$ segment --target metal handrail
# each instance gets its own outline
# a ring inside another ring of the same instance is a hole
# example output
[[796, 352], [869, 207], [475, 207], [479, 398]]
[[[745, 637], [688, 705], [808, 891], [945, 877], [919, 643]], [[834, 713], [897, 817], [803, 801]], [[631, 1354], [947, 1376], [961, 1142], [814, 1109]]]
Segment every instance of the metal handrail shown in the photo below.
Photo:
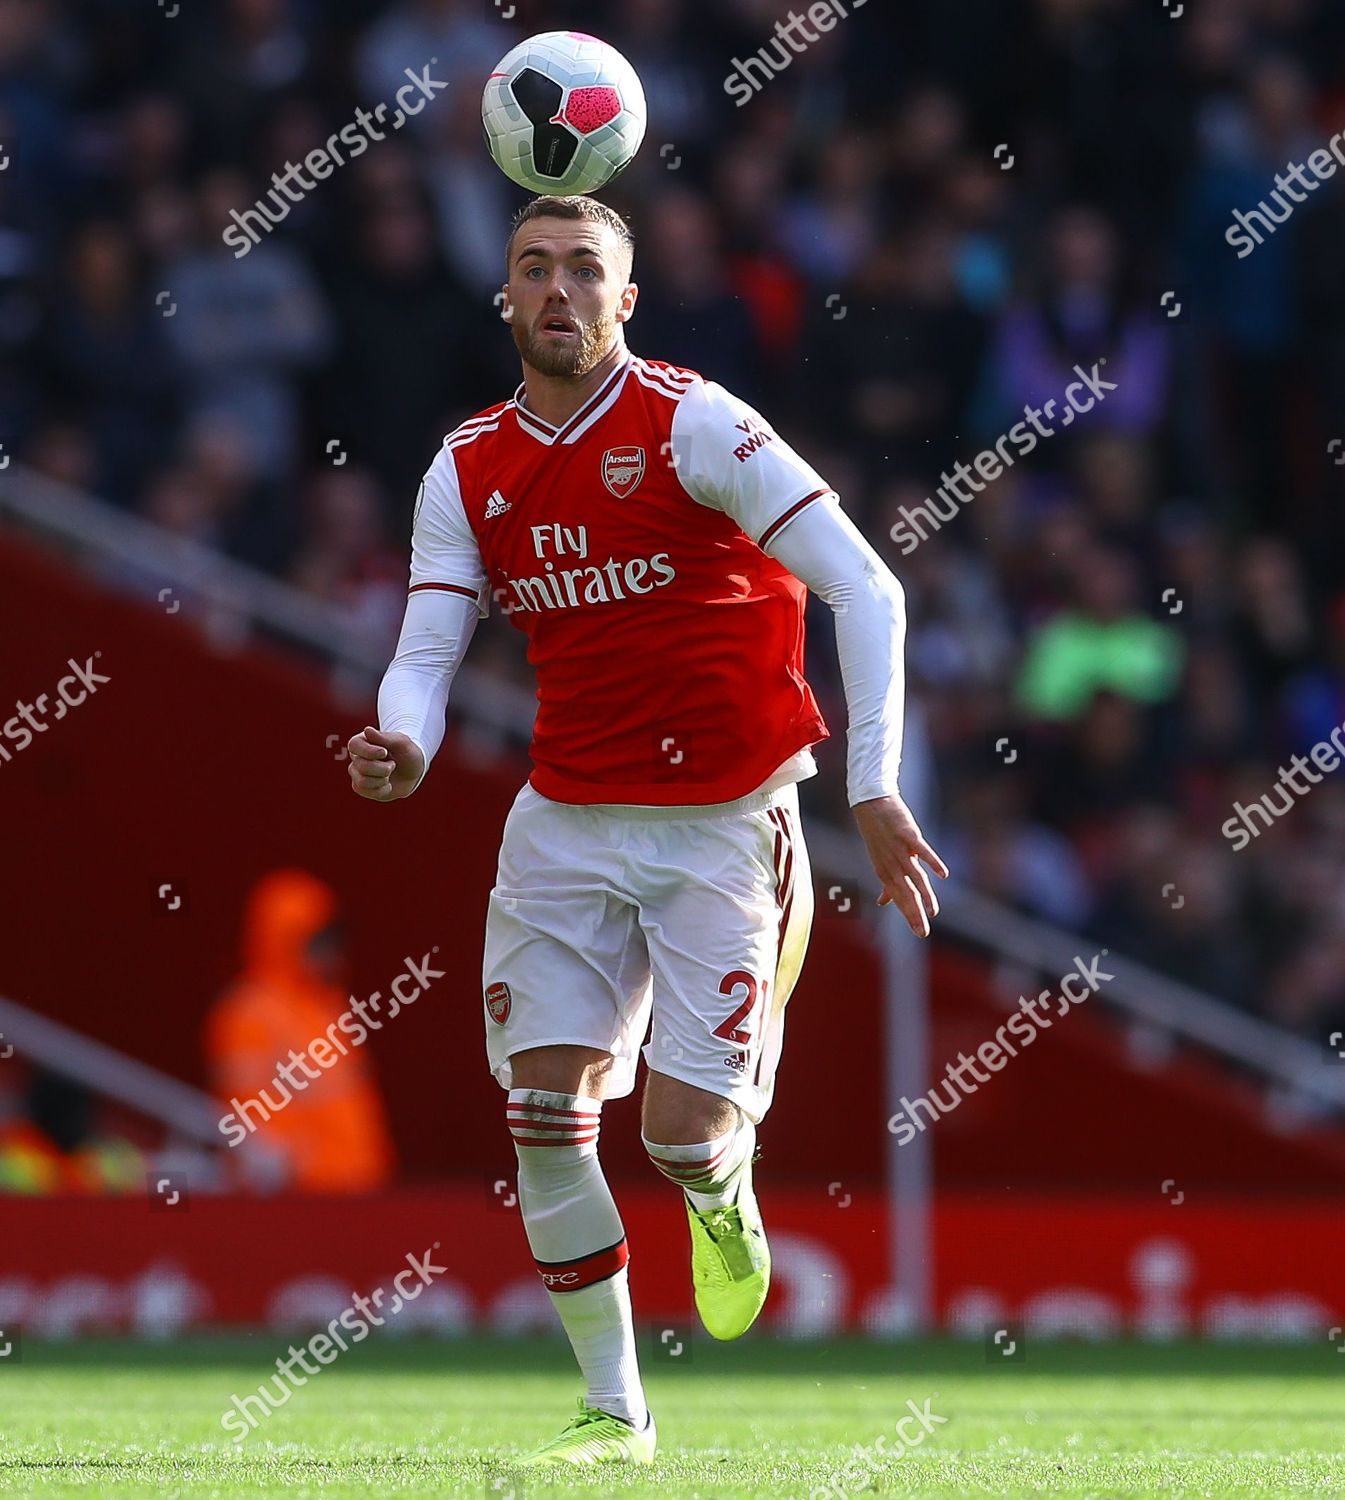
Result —
[[[1111, 951], [1106, 957], [1104, 969], [1113, 975], [1099, 997], [1129, 1013], [1134, 1019], [1198, 1045], [1333, 1108], [1345, 1108], [1345, 1065], [1331, 1067], [1321, 1048], [1287, 1030]], [[1023, 915], [977, 891], [965, 888], [952, 891], [942, 903], [940, 926], [965, 941], [1057, 978], [1072, 973], [1078, 960], [1096, 954], [1097, 946], [1049, 923]]]
[[222, 1145], [218, 1124], [221, 1109], [210, 1095], [6, 997], [0, 996], [0, 1038], [26, 1060], [73, 1080], [98, 1093], [162, 1123], [178, 1135], [205, 1145]]

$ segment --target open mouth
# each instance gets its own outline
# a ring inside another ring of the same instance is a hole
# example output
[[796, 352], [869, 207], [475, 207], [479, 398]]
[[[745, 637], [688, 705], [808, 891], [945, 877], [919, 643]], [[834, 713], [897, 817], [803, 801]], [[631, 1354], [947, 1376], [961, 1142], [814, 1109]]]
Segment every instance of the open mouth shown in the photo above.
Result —
[[573, 320], [566, 316], [553, 314], [543, 318], [541, 323], [540, 332], [558, 337], [572, 337], [577, 335], [578, 329]]

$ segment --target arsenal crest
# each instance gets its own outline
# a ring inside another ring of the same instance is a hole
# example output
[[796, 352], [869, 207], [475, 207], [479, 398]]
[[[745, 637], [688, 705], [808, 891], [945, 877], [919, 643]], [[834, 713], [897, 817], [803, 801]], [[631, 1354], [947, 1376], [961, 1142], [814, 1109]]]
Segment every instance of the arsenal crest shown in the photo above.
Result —
[[633, 492], [640, 482], [645, 472], [646, 460], [645, 449], [637, 446], [622, 446], [608, 449], [603, 456], [602, 465], [603, 483], [616, 498], [623, 498]]
[[508, 985], [502, 981], [489, 986], [485, 992], [485, 1002], [492, 1019], [497, 1023], [503, 1025], [508, 1019], [511, 1009], [511, 993]]

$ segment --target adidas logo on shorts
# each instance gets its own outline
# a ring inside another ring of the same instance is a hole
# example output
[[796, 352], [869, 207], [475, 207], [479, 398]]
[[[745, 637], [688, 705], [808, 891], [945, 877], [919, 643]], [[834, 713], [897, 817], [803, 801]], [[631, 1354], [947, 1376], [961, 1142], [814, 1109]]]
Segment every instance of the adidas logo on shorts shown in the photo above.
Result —
[[498, 489], [495, 489], [488, 498], [484, 514], [484, 519], [490, 519], [498, 516], [510, 510], [512, 504], [505, 500]]

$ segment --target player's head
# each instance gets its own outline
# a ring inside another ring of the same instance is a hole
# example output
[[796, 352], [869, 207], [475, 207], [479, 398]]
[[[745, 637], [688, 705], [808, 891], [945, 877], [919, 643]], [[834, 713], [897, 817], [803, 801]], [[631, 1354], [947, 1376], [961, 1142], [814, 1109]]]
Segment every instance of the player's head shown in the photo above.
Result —
[[586, 196], [536, 198], [516, 215], [507, 244], [507, 281], [504, 288], [502, 312], [524, 364], [548, 376], [583, 376], [601, 361], [620, 337], [620, 327], [632, 314], [638, 290], [630, 280], [635, 240], [624, 220], [611, 208]]

